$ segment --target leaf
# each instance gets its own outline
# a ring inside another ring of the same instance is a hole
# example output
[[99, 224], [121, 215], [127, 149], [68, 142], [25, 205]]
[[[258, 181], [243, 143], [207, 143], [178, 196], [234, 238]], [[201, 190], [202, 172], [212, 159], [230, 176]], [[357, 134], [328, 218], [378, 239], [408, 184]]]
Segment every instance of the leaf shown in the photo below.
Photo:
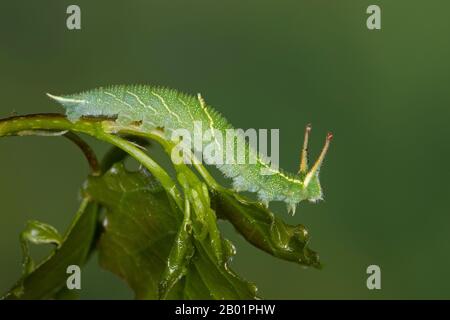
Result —
[[[250, 299], [255, 298], [256, 288], [233, 273], [229, 268], [227, 263], [220, 265], [216, 263], [215, 254], [208, 237], [201, 241], [192, 236], [189, 228], [180, 228], [183, 224], [183, 214], [174, 206], [164, 190], [147, 171], [127, 172], [122, 163], [118, 163], [102, 176], [89, 178], [85, 191], [89, 196], [102, 204], [107, 209], [104, 221], [104, 231], [100, 239], [98, 250], [101, 266], [124, 279], [133, 290], [137, 299]], [[161, 295], [161, 285], [166, 276], [168, 266], [181, 271], [175, 275], [176, 281], [168, 287], [165, 296]], [[229, 258], [234, 254], [234, 250], [228, 241], [222, 239], [226, 257]]]
[[256, 286], [245, 281], [237, 275], [227, 266], [231, 258], [236, 252], [234, 247], [231, 242], [225, 239], [222, 244], [226, 248], [225, 255], [227, 262], [223, 265], [216, 264], [213, 250], [209, 244], [205, 241], [194, 241], [195, 250], [196, 254], [194, 255], [184, 278], [182, 278], [168, 295], [168, 299], [183, 299], [196, 300], [200, 299], [204, 300], [209, 299], [223, 300], [236, 299], [256, 299]]
[[56, 229], [52, 226], [35, 220], [27, 221], [27, 224], [25, 228], [22, 232], [20, 237], [23, 256], [23, 272], [24, 276], [25, 276], [32, 272], [34, 269], [35, 264], [30, 254], [28, 242], [36, 244], [54, 244], [59, 247], [62, 241], [62, 238]]
[[[68, 275], [66, 272], [68, 266], [73, 265], [83, 266], [87, 260], [95, 237], [98, 209], [98, 205], [86, 199], [84, 199], [66, 235], [62, 241], [59, 248], [55, 249], [51, 254], [30, 273], [21, 278], [18, 282], [2, 299], [48, 299], [62, 297], [67, 298], [66, 294], [60, 295], [65, 292], [65, 286]], [[38, 242], [55, 241], [57, 238], [54, 228], [41, 223], [33, 223], [27, 227], [26, 232], [38, 232], [37, 237], [28, 237], [28, 239], [33, 239]]]
[[308, 230], [302, 225], [291, 226], [285, 223], [271, 212], [260, 204], [249, 200], [229, 190], [224, 189], [219, 191], [212, 191], [212, 197], [213, 207], [216, 211], [218, 216], [231, 222], [237, 231], [244, 236], [244, 238], [255, 246], [265, 251], [274, 256], [285, 260], [292, 261], [305, 266], [321, 267], [318, 254], [308, 247], [309, 237]]

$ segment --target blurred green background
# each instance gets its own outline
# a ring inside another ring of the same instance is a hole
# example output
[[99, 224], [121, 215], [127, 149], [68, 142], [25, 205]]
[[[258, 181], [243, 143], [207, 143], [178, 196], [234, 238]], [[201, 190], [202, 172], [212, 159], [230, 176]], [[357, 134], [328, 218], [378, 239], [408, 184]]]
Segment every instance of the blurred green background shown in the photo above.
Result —
[[[0, 117], [18, 114], [63, 111], [46, 98], [45, 93], [70, 93], [103, 85], [140, 83], [161, 84], [192, 93], [200, 92], [238, 128], [280, 128], [281, 166], [291, 172], [297, 169], [304, 124], [313, 123], [311, 148], [313, 159], [318, 154], [328, 129], [336, 135], [321, 174], [326, 200], [316, 205], [302, 204], [294, 217], [289, 217], [283, 205], [273, 208], [290, 223], [304, 223], [312, 234], [311, 247], [319, 252], [325, 265], [324, 270], [303, 269], [294, 264], [278, 260], [250, 246], [226, 224], [221, 225], [238, 250], [232, 266], [237, 272], [258, 285], [260, 294], [265, 298], [310, 299], [450, 298], [449, 174], [450, 66], [450, 3], [446, 1], [284, 0], [160, 1], [2, 1], [0, 5]], [[77, 194], [88, 172], [87, 164], [78, 150], [62, 138], [22, 137], [0, 139], [0, 292], [7, 290], [20, 275], [21, 254], [18, 237], [27, 219], [39, 219], [65, 231], [78, 205]], [[81, 298], [132, 298], [132, 293], [120, 279], [99, 268], [95, 256], [83, 272]], [[369, 31], [366, 27], [366, 7], [376, 3], [382, 8], [382, 31]], [[82, 31], [69, 31], [66, 27], [66, 7], [78, 3], [82, 13]], [[366, 267], [372, 264], [380, 265], [382, 273], [382, 290], [366, 289]], [[100, 155], [108, 146], [93, 142]], [[35, 254], [41, 256], [47, 251], [37, 248]]]

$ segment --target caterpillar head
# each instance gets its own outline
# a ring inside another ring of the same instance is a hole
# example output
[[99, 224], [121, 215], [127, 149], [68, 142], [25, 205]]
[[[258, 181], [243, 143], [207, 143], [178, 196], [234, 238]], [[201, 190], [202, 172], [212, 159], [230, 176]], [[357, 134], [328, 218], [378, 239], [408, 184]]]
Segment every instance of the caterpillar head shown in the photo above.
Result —
[[327, 134], [324, 146], [318, 158], [314, 164], [309, 170], [308, 165], [308, 146], [309, 134], [311, 130], [311, 126], [309, 123], [305, 129], [304, 141], [301, 154], [300, 167], [297, 176], [297, 180], [301, 183], [292, 185], [292, 190], [290, 190], [290, 196], [287, 205], [288, 212], [295, 213], [297, 203], [303, 200], [307, 200], [311, 202], [315, 202], [322, 199], [322, 191], [319, 179], [319, 172], [329, 147], [331, 141], [334, 136], [330, 133]]

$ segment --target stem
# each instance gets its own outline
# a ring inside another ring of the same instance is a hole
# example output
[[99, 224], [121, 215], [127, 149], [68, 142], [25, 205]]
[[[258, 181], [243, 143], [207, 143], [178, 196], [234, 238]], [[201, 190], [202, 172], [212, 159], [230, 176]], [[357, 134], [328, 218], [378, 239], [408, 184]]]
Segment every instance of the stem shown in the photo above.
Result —
[[61, 130], [44, 130], [33, 129], [29, 130], [25, 130], [19, 131], [15, 133], [11, 133], [10, 135], [25, 136], [36, 136], [53, 137], [57, 137], [61, 136], [65, 137], [79, 147], [82, 152], [87, 160], [92, 172], [92, 175], [100, 175], [101, 171], [96, 155], [87, 143], [77, 135], [67, 130], [59, 131]]
[[34, 115], [20, 116], [7, 118], [0, 121], [0, 136], [9, 136], [18, 134], [22, 131], [37, 130], [66, 130], [83, 133], [94, 137], [100, 140], [113, 144], [126, 152], [145, 166], [160, 182], [166, 191], [172, 196], [179, 208], [183, 208], [182, 198], [175, 183], [165, 170], [161, 167], [146, 154], [131, 143], [121, 138], [105, 132], [102, 121], [90, 119], [81, 119], [73, 124], [63, 116], [58, 114], [36, 114]]
[[92, 175], [97, 176], [101, 174], [101, 168], [99, 164], [98, 160], [94, 152], [90, 146], [80, 137], [72, 132], [68, 132], [63, 136], [65, 137], [74, 143], [80, 148], [88, 162], [92, 172]]
[[22, 116], [0, 120], [0, 137], [10, 135], [18, 134], [32, 130], [49, 130], [70, 131], [69, 138], [78, 137], [72, 132], [80, 132], [109, 143], [119, 148], [130, 155], [145, 166], [161, 184], [172, 197], [178, 206], [185, 214], [183, 228], [190, 219], [190, 202], [195, 203], [194, 198], [203, 203], [194, 207], [196, 215], [209, 233], [214, 253], [219, 262], [222, 263], [222, 242], [216, 221], [215, 213], [210, 207], [210, 201], [207, 186], [215, 190], [223, 189], [199, 162], [195, 161], [195, 157], [190, 151], [189, 158], [206, 183], [202, 183], [198, 178], [188, 167], [185, 163], [174, 164], [177, 174], [177, 178], [183, 177], [184, 183], [181, 183], [185, 194], [185, 204], [183, 205], [181, 194], [175, 183], [165, 170], [154, 161], [144, 152], [132, 143], [114, 134], [129, 134], [149, 138], [156, 141], [162, 145], [166, 152], [170, 155], [176, 144], [165, 137], [162, 132], [155, 130], [146, 133], [137, 126], [121, 126], [112, 121], [102, 121], [98, 119], [81, 119], [74, 123], [71, 122], [61, 115], [49, 114], [38, 114], [34, 115]]
[[103, 132], [99, 132], [94, 136], [99, 139], [110, 143], [123, 150], [129, 154], [134, 158], [145, 166], [155, 177], [163, 186], [168, 193], [173, 197], [177, 204], [181, 210], [183, 207], [181, 197], [181, 195], [176, 185], [166, 171], [161, 167], [144, 152], [135, 146], [131, 143], [119, 137]]
[[[148, 138], [157, 141], [166, 151], [170, 156], [173, 148], [175, 147], [175, 143], [166, 139], [159, 130], [155, 130], [147, 132], [142, 131], [139, 127], [135, 126], [129, 126], [125, 127], [121, 126], [117, 126], [117, 124], [113, 123], [112, 124], [108, 123], [104, 127], [109, 129], [109, 131], [117, 131], [122, 134], [128, 134]], [[224, 187], [219, 185], [202, 164], [195, 160], [195, 156], [191, 151], [189, 156], [193, 165], [208, 185], [210, 187], [215, 190], [219, 190]], [[176, 166], [187, 166], [184, 164], [173, 164]]]
[[[201, 238], [209, 234], [211, 243], [216, 258], [219, 263], [223, 263], [222, 245], [222, 241], [218, 227], [216, 222], [217, 218], [214, 211], [210, 207], [210, 200], [208, 192], [207, 185], [215, 190], [220, 190], [221, 186], [216, 182], [205, 168], [198, 161], [194, 161], [194, 156], [191, 151], [189, 155], [191, 161], [206, 183], [200, 181], [198, 177], [191, 171], [185, 163], [173, 163], [174, 167], [177, 172], [177, 178], [184, 192], [186, 204], [185, 207], [185, 217], [184, 224], [190, 220], [190, 200], [193, 205], [193, 210], [202, 223], [202, 230], [196, 234]], [[124, 134], [136, 135], [152, 139], [161, 144], [166, 152], [170, 156], [175, 145], [175, 143], [165, 138], [162, 132], [157, 130], [143, 132], [138, 126], [130, 126], [124, 127], [112, 122], [104, 123], [104, 127], [106, 131], [118, 132]], [[202, 202], [202, 206], [196, 205], [195, 198]]]

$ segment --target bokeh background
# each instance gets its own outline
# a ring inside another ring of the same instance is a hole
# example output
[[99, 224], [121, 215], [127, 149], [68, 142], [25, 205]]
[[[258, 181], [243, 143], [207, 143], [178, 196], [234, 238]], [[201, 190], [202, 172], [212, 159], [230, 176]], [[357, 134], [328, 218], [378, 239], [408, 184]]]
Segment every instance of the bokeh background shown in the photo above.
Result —
[[[295, 264], [278, 260], [250, 246], [226, 224], [222, 224], [225, 233], [236, 245], [238, 251], [232, 266], [240, 275], [257, 284], [262, 297], [280, 299], [387, 299], [450, 298], [449, 126], [450, 114], [450, 3], [446, 0], [417, 1], [315, 0], [129, 1], [1, 1], [0, 8], [0, 118], [17, 113], [61, 112], [59, 107], [47, 99], [45, 93], [69, 93], [102, 85], [140, 83], [161, 84], [192, 93], [200, 92], [238, 128], [280, 128], [281, 166], [291, 172], [297, 169], [304, 124], [313, 123], [311, 146], [313, 159], [318, 154], [328, 129], [336, 136], [321, 174], [326, 200], [316, 205], [303, 204], [294, 217], [288, 216], [284, 207], [274, 205], [274, 209], [290, 223], [304, 223], [312, 234], [311, 247], [319, 252], [325, 265], [324, 270], [303, 269]], [[0, 139], [0, 292], [7, 290], [20, 275], [21, 255], [18, 236], [28, 219], [39, 219], [65, 231], [78, 205], [80, 187], [89, 171], [85, 161], [76, 147], [61, 138], [22, 137]], [[99, 268], [95, 256], [83, 271], [81, 298], [133, 298], [132, 293], [120, 279]], [[382, 8], [382, 31], [369, 31], [366, 27], [366, 7], [376, 3]], [[69, 31], [66, 27], [66, 7], [78, 3], [82, 12], [82, 31]], [[366, 267], [372, 264], [380, 265], [382, 273], [382, 290], [366, 289]], [[106, 145], [92, 141], [100, 155], [107, 149]], [[32, 248], [37, 257], [47, 253], [43, 248]]]

